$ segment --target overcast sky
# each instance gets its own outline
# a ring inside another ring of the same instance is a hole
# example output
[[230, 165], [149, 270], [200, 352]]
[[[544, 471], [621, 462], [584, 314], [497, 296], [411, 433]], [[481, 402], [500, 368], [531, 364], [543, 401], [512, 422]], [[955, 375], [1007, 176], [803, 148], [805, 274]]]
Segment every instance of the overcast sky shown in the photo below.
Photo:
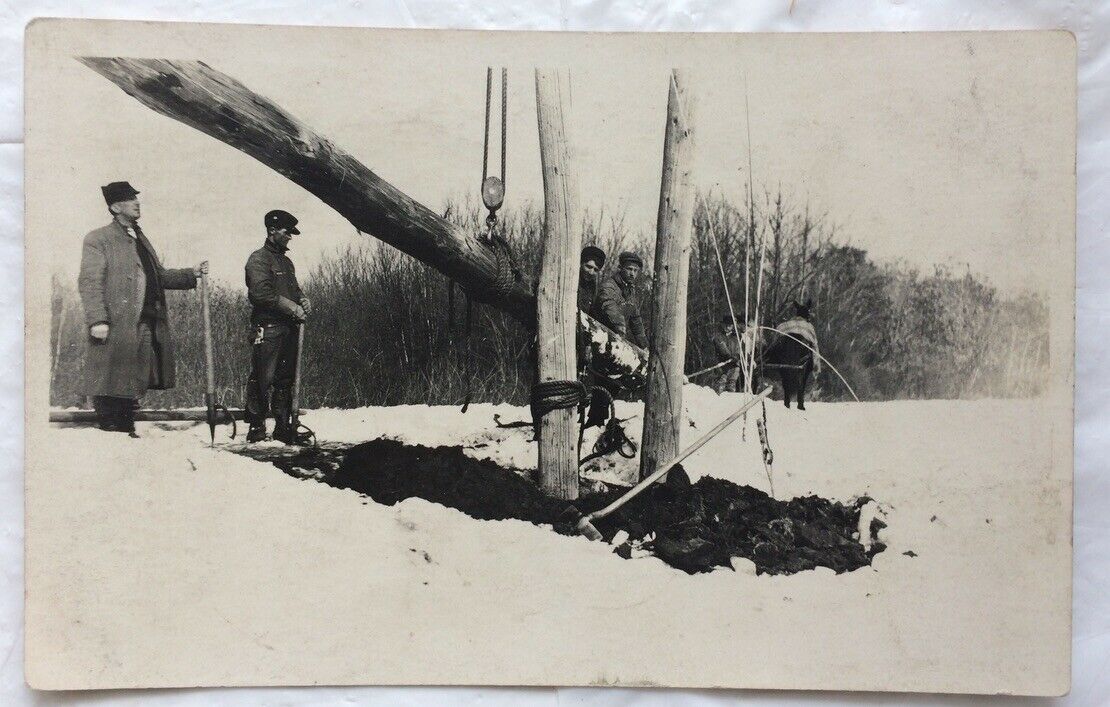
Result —
[[53, 238], [54, 271], [75, 272], [81, 236], [108, 220], [98, 186], [124, 178], [142, 191], [144, 228], [170, 267], [209, 258], [215, 278], [240, 283], [246, 256], [263, 241], [262, 215], [271, 208], [285, 208], [300, 217], [303, 234], [293, 242], [293, 258], [303, 274], [326, 252], [366, 238], [316, 198], [235, 149], [151, 111], [72, 58], [76, 54], [199, 58], [271, 99], [414, 198], [439, 211], [449, 199], [476, 198], [480, 175], [486, 64], [509, 65], [508, 208], [542, 197], [532, 66], [565, 66], [571, 80], [570, 132], [583, 207], [623, 215], [632, 227], [653, 232], [658, 198], [668, 67], [689, 66], [697, 132], [696, 183], [742, 202], [749, 175], [745, 94], [750, 107], [751, 154], [755, 183], [781, 187], [842, 226], [841, 234], [879, 259], [901, 259], [925, 268], [936, 262], [965, 263], [1005, 289], [1044, 287], [1043, 260], [1055, 257], [1054, 242], [1071, 237], [1074, 112], [1073, 87], [1060, 79], [1072, 69], [1071, 39], [1064, 34], [832, 35], [606, 35], [392, 32], [247, 27], [198, 30], [96, 24], [59, 43], [28, 42], [28, 234]]

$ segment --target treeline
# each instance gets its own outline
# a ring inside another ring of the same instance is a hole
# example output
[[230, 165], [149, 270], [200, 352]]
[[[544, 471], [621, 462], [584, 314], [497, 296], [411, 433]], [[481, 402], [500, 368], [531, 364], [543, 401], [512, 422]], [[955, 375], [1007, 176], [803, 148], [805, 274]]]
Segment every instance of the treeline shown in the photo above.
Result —
[[[1043, 389], [1048, 365], [1048, 312], [1041, 298], [1027, 294], [1005, 300], [982, 278], [941, 267], [925, 274], [899, 264], [875, 264], [863, 250], [842, 242], [833, 223], [777, 192], [738, 207], [720, 198], [702, 198], [697, 208], [690, 274], [687, 372], [716, 363], [710, 340], [731, 299], [736, 312], [772, 326], [788, 315], [790, 301], [811, 299], [822, 351], [861, 399], [1007, 397], [1036, 395]], [[464, 294], [434, 270], [368, 237], [366, 243], [326, 256], [301, 282], [315, 306], [306, 337], [303, 403], [306, 407], [350, 407], [412, 403], [461, 404], [464, 400], [526, 402], [532, 381], [531, 336], [508, 316], [481, 304], [468, 308]], [[227, 406], [241, 406], [249, 368], [249, 308], [243, 288], [217, 284], [213, 289], [213, 325], [220, 395]], [[52, 405], [82, 404], [79, 376], [86, 332], [74, 283], [54, 279], [51, 349]], [[149, 393], [143, 404], [150, 406], [196, 406], [202, 403], [205, 377], [198, 294], [167, 292], [178, 357], [178, 386], [174, 390]], [[621, 249], [638, 251], [650, 268], [653, 236], [632, 231], [621, 218], [595, 212], [583, 218], [584, 243], [595, 243], [612, 255], [605, 271], [610, 272]], [[543, 213], [532, 204], [501, 216], [520, 270], [534, 281], [539, 265]], [[828, 366], [812, 388], [818, 400], [850, 400], [850, 393]], [[481, 228], [478, 209], [449, 207], [445, 216], [471, 229]], [[648, 271], [643, 292], [651, 292]]]

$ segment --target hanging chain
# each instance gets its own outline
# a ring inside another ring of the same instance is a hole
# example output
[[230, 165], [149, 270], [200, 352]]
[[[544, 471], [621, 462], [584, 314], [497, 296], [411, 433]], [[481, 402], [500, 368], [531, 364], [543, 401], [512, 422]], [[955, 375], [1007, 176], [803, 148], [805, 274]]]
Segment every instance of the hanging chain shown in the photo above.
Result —
[[487, 67], [487, 75], [485, 101], [484, 136], [483, 151], [482, 174], [482, 185], [484, 186], [487, 178], [488, 168], [489, 137], [490, 129], [490, 116], [492, 81], [492, 67]]
[[501, 75], [501, 101], [502, 105], [501, 118], [501, 181], [503, 186], [507, 188], [507, 173], [506, 169], [507, 141], [507, 68], [503, 67]]
[[487, 74], [484, 131], [482, 180], [481, 191], [483, 203], [489, 211], [486, 221], [486, 228], [482, 238], [488, 243], [492, 242], [498, 234], [497, 212], [503, 202], [506, 185], [507, 137], [507, 68], [501, 69], [501, 172], [500, 177], [489, 176], [488, 171], [493, 72], [492, 67], [487, 67]]
[[768, 434], [766, 404], [764, 400], [762, 403], [762, 418], [756, 420], [757, 429], [762, 450], [762, 454], [765, 471], [768, 479], [771, 498], [775, 497], [772, 472], [773, 458], [773, 452], [770, 446]]

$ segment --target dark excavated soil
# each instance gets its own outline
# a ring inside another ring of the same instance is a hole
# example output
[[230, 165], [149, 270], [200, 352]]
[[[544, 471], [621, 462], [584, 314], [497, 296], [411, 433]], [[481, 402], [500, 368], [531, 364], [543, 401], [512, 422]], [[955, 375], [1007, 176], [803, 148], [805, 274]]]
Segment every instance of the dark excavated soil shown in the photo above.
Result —
[[[841, 573], [869, 565], [872, 557], [886, 547], [876, 540], [868, 551], [855, 537], [861, 507], [871, 499], [863, 497], [848, 505], [811, 495], [781, 502], [756, 489], [705, 476], [692, 485], [680, 466], [670, 473], [666, 482], [655, 484], [610, 516], [594, 523], [608, 541], [620, 531], [672, 566], [693, 574], [731, 565], [731, 557], [749, 558], [760, 573], [788, 574], [824, 566]], [[294, 476], [315, 478], [336, 487], [352, 489], [388, 506], [413, 496], [449, 506], [480, 520], [518, 519], [552, 526], [558, 533], [573, 534], [578, 515], [602, 508], [627, 490], [618, 488], [586, 496], [570, 503], [545, 496], [531, 480], [490, 461], [469, 458], [460, 447], [431, 448], [407, 445], [391, 440], [377, 440], [346, 448], [341, 446], [293, 451], [246, 447], [241, 453], [269, 461]], [[629, 558], [632, 549], [626, 541], [616, 552]], [[884, 524], [876, 519], [870, 529], [873, 538]]]

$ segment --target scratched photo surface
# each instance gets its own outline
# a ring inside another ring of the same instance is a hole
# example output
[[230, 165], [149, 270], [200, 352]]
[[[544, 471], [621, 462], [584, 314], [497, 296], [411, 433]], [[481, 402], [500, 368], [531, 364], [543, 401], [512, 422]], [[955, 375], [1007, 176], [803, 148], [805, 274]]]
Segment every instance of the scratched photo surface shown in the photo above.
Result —
[[46, 690], [243, 685], [597, 685], [851, 690], [1060, 695], [1070, 688], [1076, 82], [1074, 37], [1064, 32], [779, 35], [478, 32], [37, 20], [26, 34], [26, 680]]

